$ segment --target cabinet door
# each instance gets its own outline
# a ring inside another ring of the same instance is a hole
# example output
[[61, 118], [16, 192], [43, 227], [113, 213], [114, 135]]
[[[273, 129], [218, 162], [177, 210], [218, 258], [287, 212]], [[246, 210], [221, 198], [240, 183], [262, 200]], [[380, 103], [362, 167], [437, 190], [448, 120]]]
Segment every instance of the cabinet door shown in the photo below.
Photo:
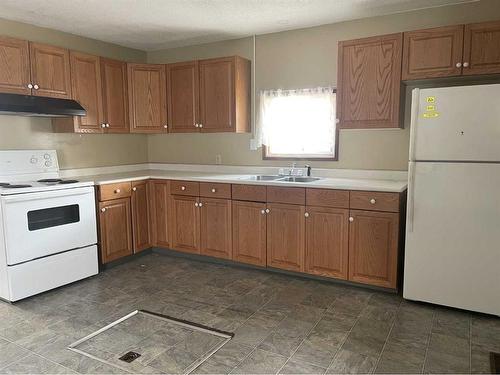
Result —
[[101, 93], [101, 75], [99, 57], [72, 51], [70, 54], [71, 78], [72, 98], [81, 104], [87, 112], [86, 116], [75, 116], [74, 119], [76, 123], [76, 131], [86, 133], [101, 133], [103, 130], [102, 126], [103, 122], [102, 98]]
[[198, 198], [189, 196], [179, 196], [173, 195], [171, 199], [171, 222], [172, 228], [171, 232], [172, 236], [172, 248], [176, 250], [192, 253], [200, 254], [199, 237], [199, 215]]
[[202, 126], [200, 130], [203, 132], [233, 131], [235, 126], [234, 87], [234, 71], [235, 67], [234, 58], [222, 58], [218, 59], [203, 60], [199, 62], [200, 86], [200, 122]]
[[396, 34], [339, 42], [338, 71], [337, 108], [339, 123], [342, 128], [396, 128], [401, 126], [400, 117], [400, 96], [402, 53], [402, 33]]
[[167, 121], [166, 98], [166, 78], [164, 65], [140, 64], [128, 64], [128, 82], [131, 132], [136, 133], [157, 133], [166, 131]]
[[464, 48], [464, 56], [463, 60], [464, 64], [463, 75], [488, 74], [500, 73], [500, 21], [482, 23], [471, 24], [465, 25]]
[[202, 198], [200, 201], [200, 254], [221, 258], [232, 259], [231, 209], [231, 200], [223, 199]]
[[352, 210], [350, 212], [349, 247], [349, 280], [372, 285], [389, 288], [396, 288], [397, 278], [399, 217], [399, 213], [390, 213], [370, 211]]
[[102, 98], [104, 118], [106, 125], [105, 131], [108, 133], [129, 133], [127, 78], [127, 74], [126, 63], [119, 61], [104, 58], [100, 58], [102, 89]]
[[170, 205], [170, 188], [169, 181], [153, 181], [151, 185], [153, 198], [151, 208], [151, 213], [153, 225], [153, 242], [154, 246], [169, 248], [170, 246], [170, 229], [169, 225], [170, 221], [169, 219]]
[[99, 202], [99, 216], [100, 244], [102, 263], [107, 263], [125, 256], [132, 254], [132, 235], [130, 198], [122, 198], [109, 201]]
[[132, 193], [131, 197], [132, 213], [133, 244], [134, 252], [136, 253], [142, 251], [151, 247], [151, 220], [149, 212], [149, 206], [150, 202], [149, 197], [149, 190], [147, 181], [132, 182]]
[[199, 86], [198, 63], [194, 61], [192, 62], [180, 63], [167, 65], [167, 89], [168, 111], [168, 120], [169, 132], [199, 132], [198, 121], [198, 108]]
[[305, 206], [273, 203], [269, 203], [267, 217], [267, 266], [294, 271], [304, 271], [305, 237]]
[[318, 275], [343, 279], [347, 279], [348, 265], [349, 210], [323, 207], [306, 207], [306, 229], [305, 272]]
[[29, 45], [27, 41], [23, 40], [0, 36], [0, 92], [9, 93], [31, 95], [31, 90], [28, 86], [31, 82], [30, 76], [29, 57]]
[[62, 98], [68, 99], [71, 98], [70, 61], [69, 51], [65, 49], [37, 43], [30, 43], [31, 76], [34, 87], [31, 94], [39, 96]]
[[233, 260], [244, 263], [262, 266], [266, 266], [266, 215], [265, 211], [266, 207], [265, 203], [238, 201], [233, 201], [232, 206], [233, 249]]
[[405, 80], [441, 77], [454, 76], [460, 75], [462, 71], [463, 35], [464, 30], [463, 25], [456, 25], [423, 30], [413, 31], [404, 33], [404, 39], [403, 66], [402, 79]]

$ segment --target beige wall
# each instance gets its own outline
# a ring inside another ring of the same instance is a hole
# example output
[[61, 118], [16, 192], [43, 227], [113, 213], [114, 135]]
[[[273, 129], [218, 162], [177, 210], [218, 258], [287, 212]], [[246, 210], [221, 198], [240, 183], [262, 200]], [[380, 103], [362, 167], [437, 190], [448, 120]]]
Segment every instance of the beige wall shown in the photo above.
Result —
[[[268, 88], [289, 88], [336, 85], [337, 55], [337, 41], [437, 26], [500, 19], [500, 0], [482, 0], [481, 2], [455, 6], [450, 6], [334, 24], [311, 28], [258, 36], [256, 40], [256, 90]], [[219, 134], [209, 135], [198, 135], [174, 134], [176, 135], [153, 135], [148, 138], [149, 160], [153, 162], [197, 163], [215, 163], [215, 155], [221, 154], [223, 164], [270, 165], [282, 165], [284, 162], [262, 161], [261, 151], [249, 151], [250, 135]], [[344, 130], [340, 132], [339, 162], [313, 162], [312, 166], [335, 168], [392, 169], [403, 170], [407, 169], [409, 127], [407, 119], [403, 130]], [[236, 40], [148, 53], [148, 62], [171, 62], [236, 54], [252, 59], [252, 38]]]
[[[147, 135], [96, 135], [56, 134], [52, 133], [50, 119], [15, 116], [0, 116], [0, 150], [11, 149], [39, 149], [43, 148], [54, 149], [58, 151], [61, 168], [75, 168], [101, 166], [147, 162]], [[126, 48], [103, 42], [30, 25], [0, 19], [0, 34], [32, 41], [50, 44], [97, 55], [129, 61], [137, 61], [141, 62], [146, 60], [146, 52]]]

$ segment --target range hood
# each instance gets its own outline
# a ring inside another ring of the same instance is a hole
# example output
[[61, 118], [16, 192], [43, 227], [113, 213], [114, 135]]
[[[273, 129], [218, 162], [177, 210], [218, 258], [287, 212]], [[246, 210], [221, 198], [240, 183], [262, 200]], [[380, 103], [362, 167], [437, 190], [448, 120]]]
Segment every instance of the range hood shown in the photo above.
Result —
[[0, 114], [9, 114], [26, 116], [49, 117], [59, 117], [82, 116], [86, 116], [86, 111], [79, 103], [74, 100], [24, 95], [0, 93]]

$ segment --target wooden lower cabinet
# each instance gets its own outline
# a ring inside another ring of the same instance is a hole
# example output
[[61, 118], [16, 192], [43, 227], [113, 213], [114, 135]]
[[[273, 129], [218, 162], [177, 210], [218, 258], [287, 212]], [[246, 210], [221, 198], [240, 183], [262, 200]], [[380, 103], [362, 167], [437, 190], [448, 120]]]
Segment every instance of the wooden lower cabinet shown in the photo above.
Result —
[[104, 201], [99, 203], [99, 219], [100, 239], [101, 259], [102, 263], [106, 263], [128, 255], [131, 255], [133, 251], [132, 236], [131, 209], [131, 203], [129, 198], [121, 198], [109, 201]]
[[149, 185], [147, 181], [140, 181], [138, 182], [132, 182], [132, 192], [131, 196], [132, 216], [133, 240], [133, 248], [135, 253], [148, 249], [152, 246], [151, 235], [151, 218], [149, 214]]
[[349, 249], [348, 245], [349, 237], [349, 209], [344, 209], [321, 207], [306, 207], [306, 214], [305, 227], [306, 237], [305, 260], [305, 272], [317, 275], [342, 279], [347, 279]]
[[169, 181], [159, 180], [153, 180], [151, 183], [151, 201], [150, 210], [152, 226], [152, 245], [160, 247], [169, 247], [171, 243], [170, 238], [170, 219], [169, 215], [170, 209], [170, 185]]
[[232, 259], [232, 254], [231, 211], [231, 200], [223, 199], [202, 198], [200, 201], [200, 254], [227, 259]]
[[304, 238], [305, 230], [305, 207], [298, 205], [274, 203], [268, 203], [267, 206], [268, 211], [267, 215], [267, 266], [293, 271], [304, 271], [304, 264], [305, 242]]
[[198, 205], [198, 197], [187, 196], [171, 195], [171, 247], [176, 250], [186, 252], [200, 254], [199, 219], [200, 211]]
[[266, 204], [257, 202], [235, 201], [232, 201], [232, 231], [233, 237], [232, 241], [233, 245], [233, 254], [232, 259], [239, 262], [262, 266], [266, 266]]
[[378, 212], [374, 211], [350, 210], [349, 239], [349, 280], [353, 281], [388, 288], [396, 288], [397, 284], [398, 247], [399, 231], [399, 213]]

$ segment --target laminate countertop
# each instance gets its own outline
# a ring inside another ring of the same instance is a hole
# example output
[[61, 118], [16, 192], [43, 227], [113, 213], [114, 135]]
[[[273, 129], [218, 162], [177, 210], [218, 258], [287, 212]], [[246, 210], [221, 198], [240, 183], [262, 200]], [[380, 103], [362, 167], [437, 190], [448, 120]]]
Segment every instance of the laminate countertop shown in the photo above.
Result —
[[406, 190], [408, 181], [396, 180], [358, 178], [340, 178], [322, 177], [318, 180], [310, 182], [260, 181], [250, 179], [252, 175], [248, 174], [228, 174], [185, 171], [145, 169], [145, 170], [105, 174], [81, 176], [71, 176], [81, 181], [93, 181], [95, 185], [152, 179], [184, 180], [189, 181], [223, 183], [291, 187], [298, 187], [369, 191], [392, 192], [402, 192]]

